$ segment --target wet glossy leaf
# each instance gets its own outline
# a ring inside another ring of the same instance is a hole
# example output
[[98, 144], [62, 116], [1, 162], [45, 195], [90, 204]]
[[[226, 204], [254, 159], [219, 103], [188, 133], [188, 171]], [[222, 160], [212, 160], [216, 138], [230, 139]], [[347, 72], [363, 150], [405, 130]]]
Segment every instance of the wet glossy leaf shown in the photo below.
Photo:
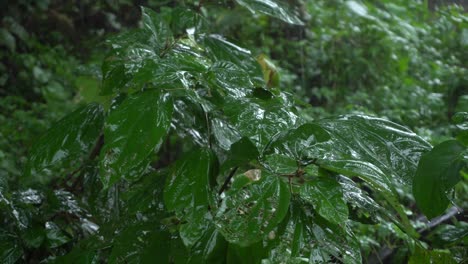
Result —
[[265, 263], [326, 263], [332, 261], [333, 258], [345, 263], [361, 263], [361, 258], [359, 245], [347, 226], [343, 225], [339, 226], [331, 223], [320, 217], [314, 215], [311, 205], [300, 199], [293, 198], [286, 218], [279, 226], [275, 234], [278, 240], [275, 240], [268, 259]]
[[252, 83], [256, 86], [264, 87], [265, 83], [263, 79], [263, 74], [260, 66], [253, 56], [249, 50], [242, 48], [226, 40], [218, 35], [211, 35], [201, 39], [200, 43], [205, 47], [208, 56], [213, 62], [220, 61], [227, 61], [232, 63], [246, 72], [250, 78]]
[[189, 33], [194, 34], [201, 33], [205, 31], [209, 28], [209, 22], [200, 14], [191, 10], [186, 8], [179, 7], [171, 10], [170, 14], [169, 23], [174, 34], [178, 33], [179, 34], [185, 34]]
[[337, 119], [325, 119], [317, 123], [328, 132], [332, 138], [330, 144], [324, 145], [309, 151], [309, 156], [319, 158], [318, 163], [322, 166], [348, 176], [357, 176], [361, 177], [378, 190], [387, 191], [392, 189], [394, 185], [410, 187], [421, 154], [429, 150], [430, 146], [426, 141], [407, 129], [394, 123], [382, 119], [365, 116], [347, 116]]
[[460, 221], [455, 225], [442, 225], [436, 228], [434, 232], [427, 237], [432, 243], [438, 247], [443, 248], [453, 244], [464, 240], [465, 246], [468, 241], [468, 223]]
[[265, 151], [265, 155], [272, 153], [280, 154], [286, 156], [293, 158], [299, 162], [303, 161], [307, 161], [312, 158], [315, 158], [308, 155], [312, 152], [314, 148], [321, 147], [314, 145], [321, 143], [326, 142], [331, 139], [331, 138], [327, 131], [318, 125], [313, 123], [309, 123], [300, 126], [300, 127], [290, 130], [283, 135], [279, 137], [268, 146]]
[[358, 187], [358, 185], [350, 179], [346, 177], [339, 177], [339, 184], [341, 185], [343, 192], [343, 196], [346, 202], [350, 204], [353, 208], [357, 208], [362, 209], [362, 213], [369, 214], [374, 217], [378, 212], [382, 212], [385, 210], [381, 206], [376, 203], [365, 191]]
[[460, 143], [454, 140], [448, 140], [436, 146], [429, 152], [422, 156], [413, 183], [413, 193], [418, 207], [427, 217], [432, 218], [443, 213], [449, 204], [447, 193], [457, 182], [461, 180], [460, 171], [465, 165], [462, 159], [461, 155], [466, 148]]
[[105, 186], [109, 186], [117, 181], [122, 177], [131, 178], [136, 178], [141, 171], [147, 164], [149, 156], [153, 153], [158, 150], [163, 141], [171, 122], [173, 108], [171, 100], [165, 95], [156, 90], [149, 90], [128, 96], [117, 108], [112, 110], [105, 123], [104, 133], [105, 143], [101, 153], [101, 178]]
[[149, 40], [151, 44], [158, 54], [162, 53], [161, 52], [172, 44], [173, 40], [172, 32], [166, 22], [162, 19], [161, 15], [158, 14], [150, 9], [142, 7], [141, 9], [142, 15], [142, 20], [143, 26], [145, 30], [151, 33], [150, 39]]
[[[96, 141], [101, 131], [104, 119], [104, 113], [103, 109], [100, 105], [92, 103], [73, 112], [59, 121], [41, 137], [38, 140], [31, 149], [28, 164], [26, 170], [26, 174], [39, 173], [54, 166], [70, 161], [78, 161], [90, 152]], [[47, 180], [43, 177], [37, 179], [43, 182]]]
[[339, 226], [327, 221], [319, 216], [315, 216], [313, 220], [315, 224], [312, 229], [312, 232], [318, 244], [313, 250], [313, 255], [321, 256], [318, 258], [327, 259], [327, 255], [332, 256], [344, 263], [361, 263], [362, 259], [359, 244], [349, 226], [345, 225], [344, 226]]
[[267, 103], [261, 102], [257, 102], [253, 100], [236, 100], [228, 98], [225, 103], [224, 109], [226, 117], [227, 115], [231, 123], [239, 132], [242, 136], [247, 137], [256, 145], [259, 150], [262, 150], [271, 140], [276, 135], [283, 131], [288, 130], [292, 127], [295, 127], [299, 119], [299, 117], [290, 109], [280, 105], [275, 102]]
[[303, 23], [299, 17], [299, 15], [286, 1], [274, 0], [236, 0], [237, 3], [245, 7], [254, 14], [259, 13], [268, 15], [282, 20], [287, 23], [299, 25], [303, 25]]
[[285, 174], [294, 175], [298, 169], [299, 168], [297, 160], [291, 157], [286, 155], [276, 154], [270, 154], [263, 158], [262, 162], [263, 162], [264, 166], [273, 172], [277, 174]]
[[182, 239], [185, 245], [190, 246], [194, 244], [203, 234], [204, 230], [208, 224], [210, 216], [208, 209], [210, 203], [211, 195], [210, 187], [214, 179], [214, 170], [217, 162], [214, 155], [209, 149], [200, 149], [191, 153], [176, 164], [173, 171], [166, 179], [166, 186], [164, 190], [164, 201], [169, 211], [175, 211], [177, 216], [188, 222], [182, 225], [180, 231]]
[[70, 241], [72, 239], [66, 235], [60, 228], [58, 225], [53, 222], [46, 222], [45, 225], [46, 234], [47, 242], [48, 246], [52, 248], [58, 247]]
[[217, 143], [221, 148], [228, 151], [233, 144], [241, 139], [241, 136], [237, 130], [230, 124], [224, 120], [217, 118], [213, 118], [211, 121], [211, 127], [215, 138]]
[[317, 177], [316, 179], [307, 182], [302, 185], [300, 191], [300, 197], [306, 201], [313, 205], [314, 209], [324, 218], [333, 223], [338, 224], [343, 224], [348, 218], [348, 208], [343, 198], [341, 186], [337, 181], [331, 178]]
[[[287, 211], [289, 205], [290, 193], [287, 184], [278, 177], [262, 171], [255, 177], [249, 177], [245, 174], [239, 175], [235, 177], [230, 189], [225, 193], [220, 205], [215, 215], [215, 220], [217, 228], [223, 234], [227, 241], [241, 245], [246, 246], [259, 241], [273, 229], [284, 217]], [[241, 181], [241, 184], [236, 183]]]
[[246, 96], [253, 90], [254, 86], [248, 74], [245, 70], [233, 63], [228, 61], [217, 61], [210, 67], [209, 71], [209, 75], [207, 76], [208, 82], [211, 86], [215, 87], [219, 90], [222, 95], [227, 95], [231, 96], [235, 98], [241, 98]]

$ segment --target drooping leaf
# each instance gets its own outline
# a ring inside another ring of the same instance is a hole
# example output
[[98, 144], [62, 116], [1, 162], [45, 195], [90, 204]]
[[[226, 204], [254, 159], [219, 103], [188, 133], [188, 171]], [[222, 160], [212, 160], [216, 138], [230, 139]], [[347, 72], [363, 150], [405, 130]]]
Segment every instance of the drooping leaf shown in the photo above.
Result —
[[343, 224], [348, 218], [348, 208], [343, 198], [343, 193], [340, 184], [334, 179], [326, 177], [317, 177], [316, 179], [307, 182], [302, 185], [300, 191], [300, 197], [311, 204], [318, 213], [321, 216], [330, 222], [337, 224]]
[[212, 221], [205, 229], [202, 236], [196, 242], [189, 250], [187, 263], [226, 263], [226, 252], [228, 244], [223, 237], [215, 227]]
[[[104, 110], [100, 105], [93, 103], [78, 109], [73, 112], [59, 121], [42, 136], [38, 140], [33, 146], [29, 154], [29, 159], [26, 171], [27, 176], [33, 173], [39, 173], [54, 166], [61, 164], [65, 162], [81, 160], [83, 156], [89, 154], [97, 139], [101, 131], [104, 120]], [[46, 177], [40, 177], [38, 180], [42, 182], [47, 181]]]
[[461, 155], [466, 148], [462, 144], [455, 140], [448, 140], [436, 146], [429, 152], [422, 156], [413, 182], [413, 193], [417, 205], [426, 216], [432, 218], [444, 212], [449, 204], [449, 200], [446, 193], [461, 179], [460, 175], [460, 171], [465, 165], [462, 159]]
[[166, 134], [171, 122], [173, 108], [172, 103], [168, 96], [156, 90], [149, 90], [128, 96], [117, 108], [112, 110], [105, 123], [104, 133], [105, 143], [101, 153], [101, 178], [105, 186], [109, 186], [117, 181], [122, 177], [129, 178], [134, 178], [140, 176], [141, 172], [145, 169], [148, 162], [148, 157], [153, 153], [158, 150]]
[[259, 172], [255, 175], [242, 174], [236, 176], [229, 190], [225, 192], [215, 216], [215, 222], [218, 229], [229, 242], [241, 245], [246, 246], [259, 241], [274, 228], [277, 224], [281, 222], [287, 212], [289, 204], [290, 194], [287, 184], [278, 177], [267, 173], [264, 171]]
[[352, 206], [353, 208], [360, 209], [363, 213], [367, 214], [372, 217], [375, 217], [377, 213], [386, 211], [382, 207], [373, 200], [365, 191], [358, 187], [354, 181], [347, 177], [340, 177], [339, 182], [342, 188], [343, 192], [343, 196], [346, 202]]
[[180, 231], [181, 238], [186, 246], [191, 246], [199, 239], [203, 236], [205, 230], [209, 223], [210, 215], [208, 211], [208, 207], [210, 203], [211, 195], [210, 187], [214, 179], [216, 160], [212, 152], [208, 149], [200, 149], [191, 153], [175, 165], [174, 170], [166, 179], [166, 186], [164, 190], [164, 201], [166, 206], [169, 211], [175, 211], [177, 216], [188, 222], [181, 226]]
[[299, 25], [303, 25], [303, 23], [299, 17], [298, 13], [286, 1], [276, 0], [236, 0], [237, 3], [245, 7], [254, 14], [259, 13], [265, 14], [282, 20], [287, 23]]
[[315, 215], [313, 221], [315, 224], [312, 229], [312, 232], [318, 244], [313, 251], [313, 255], [317, 254], [324, 257], [326, 260], [326, 254], [337, 259], [341, 262], [350, 264], [357, 263], [361, 263], [362, 259], [359, 244], [349, 226], [345, 225], [341, 225], [339, 226], [327, 221], [319, 216]]
[[361, 258], [359, 246], [354, 236], [346, 225], [339, 226], [329, 222], [319, 216], [315, 216], [311, 205], [297, 197], [292, 199], [288, 214], [285, 219], [279, 226], [274, 235], [278, 238], [271, 243], [273, 243], [268, 260], [264, 263], [329, 263], [333, 258], [345, 263], [361, 263]]
[[257, 60], [260, 65], [261, 65], [262, 70], [264, 79], [266, 84], [266, 88], [270, 88], [279, 86], [280, 78], [279, 73], [277, 68], [271, 60], [266, 57], [266, 55], [262, 54], [258, 56], [257, 55]]

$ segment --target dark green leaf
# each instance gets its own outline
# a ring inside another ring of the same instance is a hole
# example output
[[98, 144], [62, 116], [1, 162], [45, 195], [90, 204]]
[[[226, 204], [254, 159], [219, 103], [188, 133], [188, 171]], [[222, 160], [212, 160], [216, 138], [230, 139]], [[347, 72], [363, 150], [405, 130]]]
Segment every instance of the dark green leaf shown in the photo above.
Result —
[[317, 178], [302, 185], [300, 192], [300, 197], [306, 201], [313, 205], [314, 209], [324, 218], [329, 221], [336, 224], [343, 224], [348, 218], [348, 208], [343, 198], [341, 186], [337, 181], [331, 178], [317, 177]]
[[46, 222], [45, 225], [46, 235], [48, 246], [52, 248], [58, 247], [70, 241], [71, 239], [53, 222]]
[[165, 95], [156, 90], [149, 90], [128, 96], [117, 108], [112, 110], [105, 123], [104, 133], [105, 143], [101, 153], [101, 178], [105, 186], [109, 186], [117, 181], [122, 177], [131, 178], [137, 178], [147, 166], [149, 156], [158, 150], [163, 141], [171, 122], [173, 108], [171, 100]]
[[120, 232], [113, 243], [112, 251], [109, 257], [109, 263], [153, 263], [156, 255], [159, 263], [170, 263], [171, 251], [171, 237], [169, 232], [158, 229], [158, 223], [148, 223], [146, 224], [139, 224], [125, 228], [124, 230]]
[[230, 189], [221, 196], [224, 196], [218, 209], [215, 217], [216, 225], [227, 241], [241, 245], [246, 246], [259, 241], [281, 222], [285, 215], [289, 205], [290, 193], [287, 184], [278, 177], [267, 173], [264, 171], [250, 171], [235, 177]]
[[[33, 146], [30, 152], [30, 156], [25, 174], [39, 173], [44, 170], [63, 162], [80, 160], [84, 155], [89, 154], [97, 139], [101, 131], [104, 119], [104, 113], [103, 109], [100, 105], [92, 103], [73, 112], [59, 121], [41, 137]], [[43, 182], [47, 180], [43, 177], [37, 179]]]
[[230, 149], [226, 161], [223, 163], [221, 171], [224, 171], [232, 167], [244, 165], [244, 164], [257, 159], [259, 155], [258, 151], [254, 144], [247, 138], [244, 137], [239, 140], [230, 146]]
[[191, 263], [195, 264], [200, 263], [225, 263], [226, 256], [226, 252], [228, 244], [223, 237], [214, 226], [213, 223], [209, 223], [203, 233], [203, 236], [191, 247], [189, 253], [189, 257], [187, 263]]
[[19, 242], [15, 237], [13, 234], [9, 234], [4, 231], [0, 229], [0, 262], [7, 264], [12, 264], [16, 263], [20, 259], [23, 254], [23, 250]]
[[425, 215], [431, 218], [443, 213], [449, 204], [449, 200], [446, 193], [461, 179], [460, 172], [464, 165], [461, 155], [466, 148], [460, 143], [454, 140], [448, 140], [436, 146], [429, 152], [423, 155], [419, 163], [415, 178], [413, 184], [413, 193], [417, 205]]

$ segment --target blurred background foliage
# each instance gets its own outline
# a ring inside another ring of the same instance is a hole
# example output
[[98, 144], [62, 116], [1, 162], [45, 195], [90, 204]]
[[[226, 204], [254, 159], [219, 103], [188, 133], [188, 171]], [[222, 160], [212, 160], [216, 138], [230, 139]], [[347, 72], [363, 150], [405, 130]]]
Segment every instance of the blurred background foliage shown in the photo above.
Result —
[[[434, 144], [455, 136], [456, 128], [450, 121], [455, 112], [468, 112], [468, 16], [463, 1], [339, 0], [287, 0], [291, 4], [297, 6], [304, 25], [292, 25], [264, 15], [251, 13], [231, 0], [136, 0], [76, 0], [70, 1], [48, 0], [1, 0], [0, 20], [0, 209], [10, 206], [3, 198], [3, 193], [17, 198], [17, 207], [37, 224], [31, 232], [12, 237], [0, 233], [0, 244], [20, 241], [18, 250], [4, 253], [2, 257], [19, 258], [27, 248], [27, 259], [42, 259], [50, 255], [61, 255], [73, 247], [69, 242], [92, 233], [93, 223], [84, 221], [86, 213], [78, 207], [78, 203], [65, 191], [46, 191], [42, 194], [35, 190], [25, 188], [19, 179], [27, 157], [27, 152], [34, 140], [57, 120], [83, 102], [98, 101], [109, 103], [109, 98], [99, 96], [98, 91], [101, 84], [101, 63], [106, 52], [102, 42], [114, 33], [140, 26], [140, 6], [146, 6], [163, 13], [175, 6], [188, 6], [199, 11], [210, 21], [213, 31], [229, 37], [231, 41], [254, 51], [256, 56], [268, 58], [278, 67], [279, 81], [278, 86], [294, 95], [299, 104], [312, 104], [312, 108], [300, 111], [303, 116], [312, 119], [347, 113], [364, 113], [385, 118], [407, 126]], [[376, 226], [361, 226], [360, 242], [362, 250], [369, 255], [383, 245], [393, 244], [398, 237], [392, 224]], [[443, 244], [451, 239], [445, 235], [455, 226], [444, 224], [428, 236]], [[84, 217], [78, 222], [69, 217], [63, 217], [60, 227], [48, 221], [62, 210]], [[460, 205], [466, 200], [466, 184], [458, 187]], [[86, 180], [89, 188], [97, 178], [90, 173]], [[454, 253], [462, 259], [467, 253], [457, 247]], [[34, 232], [44, 233], [45, 240], [38, 240]], [[0, 221], [4, 226], [7, 217], [0, 211]], [[11, 233], [15, 233], [14, 224], [6, 225]], [[467, 229], [465, 224], [460, 224], [463, 231]]]

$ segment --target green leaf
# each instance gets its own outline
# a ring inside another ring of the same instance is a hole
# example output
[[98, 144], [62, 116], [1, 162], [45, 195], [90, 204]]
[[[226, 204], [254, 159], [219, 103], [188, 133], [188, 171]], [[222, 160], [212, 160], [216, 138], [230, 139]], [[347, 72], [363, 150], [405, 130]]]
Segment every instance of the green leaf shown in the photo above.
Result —
[[226, 161], [223, 163], [221, 171], [224, 171], [235, 166], [239, 166], [243, 165], [248, 162], [257, 159], [259, 155], [258, 151], [254, 144], [247, 138], [243, 137], [230, 146], [230, 149], [227, 155], [228, 155]]
[[177, 216], [188, 222], [182, 225], [180, 231], [181, 238], [186, 246], [191, 246], [202, 236], [204, 231], [208, 225], [210, 218], [208, 208], [211, 198], [211, 193], [210, 186], [213, 184], [215, 172], [216, 159], [213, 153], [208, 149], [201, 149], [196, 151], [192, 151], [189, 155], [176, 163], [173, 171], [166, 180], [166, 186], [164, 190], [164, 201], [166, 206], [169, 211], [175, 211]]
[[466, 148], [462, 144], [455, 140], [448, 140], [436, 146], [429, 152], [423, 155], [419, 163], [415, 178], [413, 184], [413, 193], [418, 207], [427, 217], [432, 218], [444, 212], [450, 202], [447, 196], [447, 192], [461, 179], [460, 174], [460, 170], [465, 166], [461, 155]]
[[143, 28], [147, 31], [151, 33], [149, 40], [151, 45], [155, 50], [159, 54], [173, 43], [173, 37], [170, 28], [160, 15], [150, 9], [142, 7], [141, 10], [142, 14], [142, 18]]
[[7, 30], [3, 28], [0, 28], [0, 45], [5, 46], [9, 49], [11, 53], [14, 53], [16, 48], [16, 41], [13, 35]]
[[256, 145], [259, 150], [265, 148], [268, 144], [279, 132], [288, 130], [292, 127], [296, 127], [299, 118], [289, 107], [285, 107], [284, 105], [277, 101], [266, 102], [261, 100], [250, 99], [234, 99], [230, 97], [226, 99], [223, 109], [225, 115], [229, 117], [229, 120], [234, 127], [243, 137], [247, 137]]
[[310, 204], [297, 197], [293, 197], [290, 206], [288, 214], [285, 219], [269, 237], [274, 238], [271, 242], [271, 248], [268, 260], [264, 263], [308, 263], [312, 260], [316, 263], [325, 263], [332, 262], [332, 256], [341, 263], [361, 263], [361, 258], [359, 245], [357, 241], [347, 225], [341, 225], [339, 226], [327, 221], [319, 216], [315, 214]]
[[235, 177], [230, 189], [223, 194], [221, 202], [215, 216], [215, 222], [218, 229], [223, 234], [227, 241], [244, 246], [247, 246], [259, 241], [281, 222], [288, 210], [290, 195], [289, 189], [286, 183], [276, 176], [268, 174], [264, 171], [259, 171], [254, 175], [247, 173]]
[[226, 252], [228, 244], [223, 237], [211, 222], [206, 228], [203, 233], [203, 236], [190, 248], [187, 263], [191, 263], [195, 264], [200, 263], [225, 263], [226, 256]]
[[[29, 160], [26, 169], [26, 175], [29, 176], [33, 173], [38, 174], [44, 170], [49, 169], [53, 166], [56, 166], [65, 162], [72, 161], [76, 162], [82, 159], [84, 155], [89, 154], [97, 139], [101, 131], [104, 120], [104, 112], [102, 107], [97, 104], [93, 103], [76, 110], [53, 125], [33, 146], [29, 154]], [[43, 176], [37, 180], [44, 182], [47, 180]]]
[[258, 242], [247, 246], [242, 246], [230, 243], [227, 250], [226, 257], [226, 263], [231, 264], [251, 264], [264, 263], [262, 262], [267, 256], [268, 252], [266, 247], [263, 246], [263, 241]]
[[344, 116], [337, 119], [324, 119], [317, 123], [328, 132], [332, 138], [330, 143], [308, 151], [310, 157], [319, 157], [318, 163], [328, 169], [350, 176], [360, 176], [378, 190], [392, 190], [395, 185], [411, 187], [417, 164], [422, 153], [427, 152], [431, 145], [406, 128], [386, 120], [365, 116]]
[[309, 159], [317, 157], [310, 157], [309, 155], [312, 150], [318, 146], [314, 146], [320, 143], [326, 142], [331, 139], [331, 138], [327, 131], [318, 125], [312, 123], [308, 123], [296, 128], [290, 130], [271, 143], [265, 150], [265, 154], [274, 153], [283, 155], [291, 157], [295, 159], [299, 162], [307, 162]]
[[430, 263], [436, 263], [453, 264], [457, 263], [453, 258], [451, 255], [450, 251], [446, 250], [427, 250], [420, 247], [417, 247], [415, 252], [410, 258], [408, 262], [408, 264]]
[[343, 224], [348, 218], [348, 208], [344, 200], [341, 185], [335, 180], [331, 178], [317, 177], [316, 179], [307, 182], [301, 186], [300, 193], [301, 198], [313, 205], [314, 209], [324, 218], [329, 221], [336, 224]]
[[45, 224], [46, 236], [48, 244], [49, 247], [53, 248], [58, 247], [70, 241], [71, 239], [67, 236], [64, 233], [54, 222], [46, 222]]
[[[265, 86], [265, 82], [263, 78], [263, 74], [260, 66], [249, 50], [245, 49], [234, 44], [226, 40], [218, 35], [210, 35], [203, 38], [199, 41], [206, 51], [206, 56], [214, 62], [220, 61], [226, 61], [232, 63], [238, 67], [246, 72], [250, 78], [251, 82], [256, 86], [263, 87]], [[214, 67], [215, 69], [220, 66], [227, 67], [228, 65], [222, 64]]]
[[303, 25], [304, 24], [301, 20], [297, 11], [287, 3], [289, 1], [273, 0], [234, 0], [239, 4], [245, 7], [254, 14], [259, 13], [265, 14], [282, 20], [287, 23], [299, 25]]
[[0, 229], [0, 262], [3, 263], [8, 264], [12, 264], [17, 263], [17, 262], [23, 255], [23, 250], [21, 246], [20, 241], [17, 240], [15, 235], [7, 233], [4, 230]]
[[210, 86], [217, 88], [221, 94], [231, 96], [236, 98], [240, 98], [244, 97], [248, 94], [253, 90], [254, 86], [248, 74], [245, 70], [233, 63], [228, 61], [216, 61], [210, 68], [206, 77]]
[[173, 107], [170, 98], [166, 95], [156, 90], [149, 90], [133, 94], [128, 96], [117, 108], [112, 110], [106, 120], [104, 130], [104, 137], [105, 143], [101, 152], [101, 179], [105, 186], [110, 186], [122, 177], [129, 179], [138, 177], [146, 167], [148, 163], [148, 158], [158, 150], [163, 141], [171, 122]]
[[365, 214], [369, 214], [370, 216], [375, 217], [377, 213], [386, 211], [370, 197], [365, 191], [358, 187], [358, 186], [354, 181], [349, 178], [345, 177], [340, 177], [339, 182], [342, 188], [343, 192], [343, 196], [344, 200], [354, 208], [361, 209], [361, 212]]

